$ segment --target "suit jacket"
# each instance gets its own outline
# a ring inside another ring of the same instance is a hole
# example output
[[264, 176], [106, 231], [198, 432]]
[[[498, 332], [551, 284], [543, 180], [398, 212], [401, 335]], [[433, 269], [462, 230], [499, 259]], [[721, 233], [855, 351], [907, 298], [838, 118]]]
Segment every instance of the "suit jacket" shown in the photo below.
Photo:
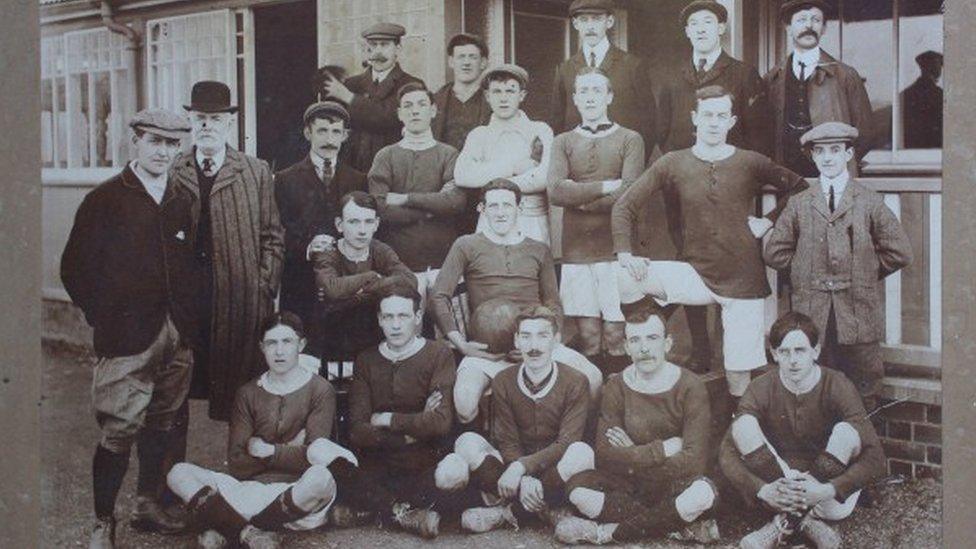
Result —
[[94, 350], [99, 357], [129, 356], [141, 353], [149, 347], [159, 334], [167, 315], [171, 317], [181, 337], [192, 345], [196, 343], [198, 290], [193, 245], [194, 226], [190, 213], [192, 198], [170, 181], [159, 206], [147, 193], [137, 175], [127, 165], [121, 173], [104, 182], [85, 196], [79, 208], [61, 260], [61, 277], [65, 288], [75, 304], [84, 312], [87, 321], [94, 329]]
[[310, 343], [315, 343], [316, 327], [314, 316], [315, 305], [318, 300], [312, 261], [306, 258], [306, 250], [312, 239], [319, 234], [327, 234], [339, 239], [335, 223], [336, 217], [340, 216], [339, 201], [344, 194], [357, 190], [366, 191], [366, 176], [344, 162], [338, 163], [333, 177], [326, 183], [319, 179], [310, 157], [306, 155], [303, 160], [277, 173], [274, 180], [276, 202], [284, 232], [284, 265], [281, 284], [280, 309], [294, 312], [301, 317], [312, 337]]
[[756, 68], [730, 56], [723, 51], [712, 66], [700, 79], [688, 56], [683, 57], [683, 63], [671, 72], [675, 77], [664, 83], [661, 89], [658, 105], [659, 135], [662, 151], [666, 152], [691, 147], [696, 140], [690, 113], [697, 107], [695, 93], [699, 88], [719, 84], [734, 95], [733, 113], [737, 118], [737, 123], [729, 133], [728, 142], [736, 146], [769, 155], [769, 114], [765, 88]]
[[[272, 312], [281, 274], [284, 250], [283, 233], [275, 200], [272, 175], [267, 163], [228, 147], [225, 161], [216, 175], [210, 196], [212, 236], [212, 272], [209, 268], [199, 276], [212, 276], [211, 324], [209, 350], [210, 361], [206, 366], [209, 378], [210, 418], [228, 421], [235, 393], [239, 387], [265, 370], [266, 366], [258, 345], [260, 323]], [[194, 227], [200, 218], [200, 192], [195, 165], [195, 150], [176, 158], [170, 177], [193, 196], [192, 211]]]
[[380, 149], [401, 139], [402, 125], [397, 116], [398, 101], [397, 92], [401, 87], [410, 82], [422, 82], [422, 80], [403, 71], [397, 63], [383, 81], [377, 84], [373, 81], [372, 69], [346, 79], [345, 84], [355, 95], [349, 106], [351, 121], [351, 134], [346, 147], [348, 158], [356, 169], [364, 173], [369, 171], [374, 156]]
[[[644, 140], [645, 154], [650, 155], [656, 143], [656, 104], [650, 81], [649, 73], [645, 64], [640, 58], [611, 45], [599, 68], [609, 76], [615, 97], [608, 110], [610, 120], [639, 133]], [[572, 99], [576, 73], [587, 65], [581, 50], [557, 67], [552, 98], [552, 110], [549, 123], [556, 135], [575, 128], [581, 121], [580, 115]]]
[[[828, 121], [840, 121], [856, 127], [859, 131], [860, 136], [854, 145], [858, 159], [867, 153], [874, 139], [872, 123], [872, 108], [862, 78], [854, 68], [837, 60], [822, 50], [820, 60], [808, 82], [808, 103], [813, 127]], [[784, 136], [787, 71], [792, 71], [792, 53], [781, 63], [769, 71], [764, 79], [773, 113], [773, 143], [774, 161], [783, 162], [785, 146], [800, 146], [796, 143], [785, 143]], [[852, 162], [851, 174], [856, 175], [856, 163]]]
[[899, 221], [884, 203], [881, 195], [852, 180], [848, 184], [838, 206], [832, 214], [818, 182], [792, 197], [778, 219], [764, 250], [764, 261], [776, 270], [789, 267], [792, 287], [792, 308], [811, 317], [824, 334], [831, 308], [835, 314], [839, 344], [867, 343], [879, 341], [883, 334], [884, 314], [879, 295], [882, 278], [910, 264], [912, 256], [910, 243]]

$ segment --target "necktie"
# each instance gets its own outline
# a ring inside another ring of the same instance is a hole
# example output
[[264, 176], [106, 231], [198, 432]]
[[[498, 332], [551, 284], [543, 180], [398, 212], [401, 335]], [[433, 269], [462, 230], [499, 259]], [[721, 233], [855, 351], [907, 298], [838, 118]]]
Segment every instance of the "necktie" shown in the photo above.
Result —
[[323, 165], [320, 172], [320, 179], [324, 181], [328, 178], [332, 177], [334, 172], [333, 171], [332, 163], [330, 159], [323, 159]]
[[697, 73], [700, 79], [705, 72], [705, 67], [707, 63], [707, 58], [699, 58], [697, 64]]
[[806, 65], [803, 61], [798, 61], [798, 65], [800, 66], [799, 80], [801, 81], [805, 81], [806, 77], [806, 73], [805, 71]]
[[601, 132], [609, 129], [613, 127], [613, 123], [604, 123], [596, 126], [595, 128], [587, 126], [582, 126], [583, 129], [592, 133], [597, 134]]
[[590, 53], [590, 64], [589, 62], [590, 67], [596, 68], [597, 64], [595, 52], [591, 50]]
[[833, 185], [829, 185], [829, 191], [828, 206], [831, 213], [835, 212], [835, 193]]
[[202, 170], [207, 177], [214, 175], [214, 167], [215, 169], [213, 158], [205, 157], [202, 162], [202, 167], [201, 165]]

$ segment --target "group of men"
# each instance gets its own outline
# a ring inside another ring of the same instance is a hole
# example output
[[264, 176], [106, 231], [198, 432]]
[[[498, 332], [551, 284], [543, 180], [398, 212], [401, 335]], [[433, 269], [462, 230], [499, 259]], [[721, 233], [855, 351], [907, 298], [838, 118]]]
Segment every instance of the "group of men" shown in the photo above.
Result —
[[[608, 0], [574, 0], [569, 9], [581, 50], [556, 69], [553, 118], [533, 121], [521, 109], [530, 75], [513, 63], [488, 67], [488, 48], [477, 35], [459, 34], [446, 50], [455, 79], [434, 93], [397, 63], [405, 28], [384, 22], [363, 31], [369, 69], [344, 81], [328, 70], [320, 78], [323, 100], [308, 106], [303, 122], [310, 155], [273, 176], [267, 164], [226, 145], [235, 107], [226, 84], [196, 82], [185, 114], [148, 108], [131, 119], [133, 160], [123, 171], [85, 196], [62, 259], [62, 280], [95, 331], [94, 409], [102, 434], [92, 463], [96, 521], [90, 547], [113, 547], [116, 501], [135, 441], [140, 465], [134, 525], [168, 534], [196, 528], [204, 546], [275, 547], [275, 530], [381, 523], [436, 537], [442, 516], [475, 533], [542, 517], [563, 543], [623, 542], [666, 535], [701, 541], [716, 539], [712, 514], [719, 496], [711, 456], [744, 500], [774, 518], [741, 540], [743, 548], [771, 547], [790, 539], [836, 548], [840, 537], [824, 522], [849, 516], [863, 487], [883, 471], [885, 461], [867, 412], [876, 409], [882, 375], [880, 281], [912, 260], [908, 238], [879, 195], [853, 179], [870, 137], [868, 100], [858, 73], [818, 48], [830, 6], [819, 0], [788, 0], [780, 8], [794, 51], [765, 77], [721, 49], [728, 13], [716, 0], [691, 1], [679, 18], [694, 51], [655, 99], [644, 63], [609, 43], [614, 5]], [[185, 463], [189, 396], [208, 398], [211, 418], [230, 422], [227, 474]], [[710, 438], [713, 407], [700, 374], [712, 355], [705, 313], [707, 304], [721, 308], [725, 377], [737, 413], [718, 449]], [[328, 364], [354, 361], [348, 402], [349, 449], [335, 442], [336, 391], [303, 354]], [[768, 368], [763, 299], [770, 294], [764, 268], [789, 269], [793, 311], [773, 323], [767, 345], [777, 367]], [[679, 257], [656, 257], [639, 246], [639, 225], [659, 201]], [[695, 353], [687, 368], [669, 362], [668, 318], [676, 305], [685, 305]], [[563, 208], [559, 278], [550, 244], [549, 204]], [[771, 186], [779, 197], [775, 208], [760, 218], [755, 199]], [[664, 154], [649, 164], [655, 144]]]

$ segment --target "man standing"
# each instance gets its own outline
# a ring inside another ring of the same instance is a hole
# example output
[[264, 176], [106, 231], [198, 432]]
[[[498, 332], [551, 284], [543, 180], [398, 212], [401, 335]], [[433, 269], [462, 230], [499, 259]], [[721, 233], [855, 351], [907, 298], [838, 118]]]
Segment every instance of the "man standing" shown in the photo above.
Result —
[[[696, 127], [696, 144], [691, 148], [668, 153], [655, 162], [614, 206], [612, 217], [613, 239], [619, 265], [618, 282], [623, 312], [640, 309], [643, 304], [652, 307], [673, 304], [720, 304], [724, 333], [723, 348], [727, 383], [733, 397], [741, 397], [750, 379], [750, 371], [766, 364], [763, 299], [770, 292], [758, 242], [771, 227], [790, 194], [805, 188], [806, 181], [756, 152], [739, 149], [725, 142], [728, 132], [736, 122], [729, 93], [719, 86], [710, 86], [697, 91], [697, 104], [693, 117]], [[683, 247], [681, 261], [652, 261], [632, 255], [632, 228], [641, 209], [657, 191], [672, 192], [685, 220], [682, 226]], [[780, 194], [778, 208], [762, 218], [754, 217], [756, 198], [762, 195], [764, 185], [775, 186]]]
[[350, 192], [366, 190], [366, 176], [339, 159], [340, 151], [348, 136], [349, 114], [345, 107], [334, 101], [324, 101], [309, 105], [303, 117], [305, 138], [310, 142], [310, 152], [306, 158], [275, 175], [275, 195], [281, 222], [284, 228], [285, 255], [281, 286], [280, 308], [297, 314], [301, 318], [308, 334], [307, 353], [320, 357], [322, 347], [323, 325], [317, 315], [316, 305], [318, 301], [312, 264], [315, 255], [333, 249], [337, 236], [336, 219], [340, 217], [339, 198]]
[[184, 107], [191, 115], [193, 150], [175, 160], [172, 175], [175, 181], [194, 196], [193, 214], [196, 225], [196, 250], [205, 297], [201, 301], [203, 350], [196, 355], [200, 377], [195, 376], [194, 384], [205, 383], [210, 402], [209, 414], [212, 419], [228, 421], [236, 389], [262, 372], [264, 367], [257, 343], [260, 322], [272, 312], [280, 278], [284, 248], [283, 234], [275, 201], [272, 175], [266, 162], [246, 155], [227, 145], [231, 120], [238, 107], [230, 105], [230, 90], [224, 83], [213, 81], [201, 81], [193, 85], [190, 104]]
[[905, 148], [942, 148], [943, 111], [944, 93], [942, 87], [943, 54], [928, 50], [916, 56], [915, 60], [920, 70], [919, 78], [902, 92], [903, 142]]
[[835, 59], [820, 48], [820, 41], [826, 30], [825, 16], [830, 8], [824, 0], [788, 0], [781, 6], [780, 13], [794, 51], [779, 65], [775, 67], [764, 77], [774, 117], [773, 136], [773, 158], [780, 164], [805, 177], [817, 177], [817, 169], [809, 157], [801, 150], [800, 137], [815, 126], [830, 121], [844, 122], [858, 129], [860, 137], [854, 148], [859, 154], [851, 161], [850, 172], [856, 176], [856, 161], [868, 152], [873, 134], [871, 124], [872, 108], [861, 77], [855, 69]]
[[575, 79], [573, 98], [582, 120], [579, 127], [555, 137], [548, 176], [548, 191], [550, 202], [565, 209], [562, 219], [562, 271], [560, 294], [563, 311], [574, 323], [580, 338], [581, 352], [606, 373], [618, 371], [627, 364], [618, 364], [625, 353], [623, 346], [623, 315], [620, 309], [613, 264], [610, 212], [614, 203], [644, 170], [644, 146], [639, 134], [610, 120], [607, 109], [615, 95], [608, 78], [600, 69], [585, 67]]
[[102, 436], [95, 452], [92, 468], [96, 522], [89, 548], [108, 549], [114, 547], [116, 500], [128, 467], [131, 445], [139, 438], [139, 485], [134, 520], [147, 528], [171, 534], [182, 530], [183, 524], [164, 513], [157, 499], [165, 474], [164, 461], [174, 433], [179, 432], [176, 421], [189, 392], [193, 361], [191, 346], [197, 344], [196, 305], [198, 297], [193, 250], [192, 197], [168, 179], [168, 171], [191, 127], [185, 116], [163, 109], [149, 109], [138, 112], [129, 123], [135, 157], [122, 172], [90, 191], [79, 208], [61, 261], [61, 278], [69, 295], [94, 329], [94, 347], [97, 358], [92, 386], [93, 405]]
[[454, 186], [455, 161], [458, 153], [455, 148], [435, 140], [431, 131], [431, 122], [437, 112], [432, 96], [422, 83], [411, 82], [402, 87], [397, 94], [399, 101], [398, 115], [404, 126], [404, 135], [398, 143], [385, 147], [378, 152], [368, 175], [369, 192], [377, 198], [384, 225], [381, 236], [416, 275], [425, 310], [434, 281], [447, 253], [457, 236], [455, 216], [463, 211], [466, 199], [463, 193]]
[[764, 255], [767, 265], [779, 269], [789, 268], [792, 291], [792, 309], [812, 318], [823, 337], [822, 363], [844, 372], [861, 394], [866, 411], [873, 412], [880, 402], [884, 373], [880, 342], [884, 331], [884, 310], [880, 292], [884, 277], [911, 263], [911, 245], [899, 221], [884, 203], [882, 196], [850, 178], [847, 165], [855, 153], [851, 145], [857, 137], [857, 129], [839, 122], [829, 122], [816, 127], [801, 137], [801, 142], [812, 158], [820, 173], [820, 182], [791, 198], [777, 221], [766, 246]]
[[[453, 36], [447, 45], [448, 65], [453, 71], [453, 81], [447, 83], [434, 94], [434, 101], [437, 108], [437, 113], [432, 126], [434, 138], [461, 151], [468, 135], [474, 128], [489, 123], [491, 114], [491, 109], [485, 98], [481, 77], [487, 65], [489, 50], [483, 39], [476, 35], [463, 33]], [[467, 200], [464, 213], [457, 219], [458, 233], [469, 234], [476, 230], [478, 217], [477, 211], [478, 193], [475, 189], [465, 192]]]
[[[549, 245], [548, 205], [545, 190], [553, 132], [545, 122], [531, 121], [519, 107], [525, 98], [529, 75], [523, 68], [512, 64], [504, 64], [487, 71], [483, 82], [492, 111], [490, 122], [471, 131], [455, 167], [455, 181], [460, 188], [480, 189], [494, 179], [505, 178], [516, 184], [521, 189], [522, 201], [518, 229], [523, 235]], [[485, 230], [486, 222], [482, 214], [477, 227], [478, 231]]]
[[579, 35], [580, 50], [557, 67], [552, 98], [552, 110], [549, 122], [555, 132], [560, 133], [572, 130], [580, 124], [580, 116], [572, 101], [576, 74], [584, 67], [598, 68], [609, 78], [615, 99], [609, 108], [609, 118], [624, 127], [638, 132], [644, 140], [645, 155], [649, 156], [656, 143], [656, 104], [647, 68], [644, 62], [635, 55], [625, 52], [610, 43], [608, 33], [615, 23], [613, 0], [574, 0], [568, 9], [573, 26]]
[[375, 155], [380, 149], [397, 141], [401, 136], [402, 123], [397, 116], [398, 100], [397, 91], [408, 82], [422, 82], [419, 78], [403, 72], [397, 60], [401, 51], [401, 39], [406, 33], [405, 27], [397, 24], [381, 22], [373, 25], [363, 31], [361, 35], [365, 42], [366, 63], [370, 66], [367, 71], [349, 78], [343, 83], [329, 73], [321, 86], [326, 95], [339, 100], [348, 105], [351, 118], [350, 148], [348, 158], [356, 169], [364, 173], [369, 171]]

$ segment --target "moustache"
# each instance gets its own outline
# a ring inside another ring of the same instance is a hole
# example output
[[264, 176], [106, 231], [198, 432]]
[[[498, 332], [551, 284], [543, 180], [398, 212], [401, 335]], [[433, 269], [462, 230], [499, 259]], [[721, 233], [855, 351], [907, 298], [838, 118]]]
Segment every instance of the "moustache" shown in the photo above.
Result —
[[815, 38], [818, 38], [819, 36], [817, 32], [811, 29], [807, 29], [799, 34], [800, 39], [801, 38], [805, 36], [811, 36]]
[[385, 62], [389, 59], [383, 56], [376, 56], [378, 57], [373, 57], [369, 58], [369, 61], [380, 62]]
[[537, 358], [543, 356], [544, 353], [540, 350], [537, 350], [533, 349], [524, 354], [528, 356], [533, 358]]
[[331, 150], [338, 150], [339, 148], [338, 146], [330, 144], [326, 144], [321, 147], [322, 149]]

